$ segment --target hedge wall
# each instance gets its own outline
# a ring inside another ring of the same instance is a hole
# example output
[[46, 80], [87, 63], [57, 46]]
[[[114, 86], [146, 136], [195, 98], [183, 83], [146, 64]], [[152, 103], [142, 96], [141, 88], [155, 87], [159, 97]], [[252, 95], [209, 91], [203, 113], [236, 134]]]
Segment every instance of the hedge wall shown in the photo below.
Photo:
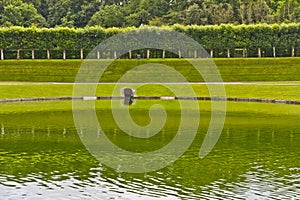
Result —
[[[269, 25], [265, 24], [251, 25], [231, 25], [209, 26], [197, 26], [193, 25], [189, 26], [176, 25], [169, 27], [164, 27], [161, 29], [169, 29], [184, 33], [197, 41], [207, 50], [212, 49], [221, 52], [228, 49], [234, 51], [235, 48], [246, 48], [248, 52], [248, 56], [257, 56], [257, 49], [260, 48], [272, 52], [272, 48], [276, 47], [278, 55], [291, 55], [292, 46], [296, 49], [300, 48], [300, 23], [296, 24], [280, 24]], [[155, 29], [159, 33], [159, 28], [152, 27], [130, 28], [110, 28], [106, 29], [99, 27], [77, 28], [79, 29], [67, 28], [44, 28], [40, 29], [35, 27], [28, 28], [18, 27], [11, 27], [9, 28], [0, 28], [0, 49], [7, 51], [13, 51], [19, 49], [54, 50], [68, 50], [72, 51], [82, 49], [86, 52], [92, 49], [100, 43], [111, 36], [124, 31], [136, 31], [142, 29]]]

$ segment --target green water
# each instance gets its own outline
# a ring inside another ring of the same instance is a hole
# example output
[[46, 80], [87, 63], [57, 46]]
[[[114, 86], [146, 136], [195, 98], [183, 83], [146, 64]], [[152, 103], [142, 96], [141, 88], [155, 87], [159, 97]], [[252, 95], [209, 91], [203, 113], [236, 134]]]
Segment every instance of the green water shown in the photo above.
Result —
[[[127, 173], [120, 173], [104, 165], [90, 154], [83, 144], [73, 122], [72, 111], [19, 112], [0, 115], [0, 199], [31, 199], [38, 198], [61, 199], [206, 199], [300, 199], [300, 115], [288, 112], [284, 113], [264, 113], [254, 110], [258, 105], [275, 110], [297, 110], [298, 106], [288, 105], [275, 105], [251, 103], [230, 103], [227, 114], [223, 132], [217, 144], [211, 152], [203, 159], [198, 157], [200, 147], [205, 136], [210, 118], [210, 113], [206, 111], [201, 113], [200, 127], [194, 141], [188, 150], [175, 162], [162, 169], [152, 172], [135, 174]], [[99, 107], [97, 111], [98, 117], [105, 133], [116, 145], [127, 150], [141, 152], [159, 149], [172, 140], [176, 133], [179, 112], [172, 110], [168, 112], [170, 119], [166, 126], [157, 136], [147, 139], [139, 139], [127, 136], [114, 123], [109, 109]], [[136, 122], [142, 125], [149, 123], [147, 112], [148, 107], [139, 105], [137, 110], [132, 106], [132, 114]]]

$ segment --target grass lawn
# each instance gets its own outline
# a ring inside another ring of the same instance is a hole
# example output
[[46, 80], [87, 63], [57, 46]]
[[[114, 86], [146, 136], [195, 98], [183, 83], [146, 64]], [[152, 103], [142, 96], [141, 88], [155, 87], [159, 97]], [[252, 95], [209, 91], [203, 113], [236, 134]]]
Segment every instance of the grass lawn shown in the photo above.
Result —
[[[277, 99], [296, 100], [300, 100], [300, 82], [289, 83], [283, 82], [250, 82], [252, 83], [234, 84], [226, 84], [224, 85], [226, 92], [226, 97], [236, 97], [259, 98]], [[0, 85], [0, 99], [19, 98], [42, 97], [49, 97], [72, 96], [73, 90], [73, 84], [32, 83], [1, 82]], [[146, 85], [142, 87], [137, 90], [137, 96], [164, 96], [173, 95], [173, 93], [168, 89], [162, 86], [151, 84], [153, 85]], [[99, 96], [112, 96], [115, 84], [99, 84], [96, 95]], [[197, 96], [209, 96], [209, 93], [206, 84], [192, 84], [192, 88], [193, 87]], [[179, 88], [184, 87], [183, 85], [175, 85]]]
[[[226, 96], [231, 97], [262, 98], [273, 99], [300, 100], [300, 58], [263, 58], [261, 59], [253, 58], [247, 59], [214, 59], [215, 62], [222, 76], [224, 82], [242, 82], [242, 84], [225, 84]], [[0, 61], [0, 99], [39, 97], [52, 97], [73, 96], [73, 84], [78, 70], [83, 61], [77, 60], [68, 60], [64, 61], [60, 60], [21, 60], [19, 61], [13, 60]], [[142, 60], [115, 60], [105, 73], [101, 82], [116, 82], [126, 71], [136, 66], [148, 63], [158, 63], [173, 67], [184, 75], [190, 82], [200, 82], [202, 81], [198, 74], [192, 68], [187, 61], [176, 59], [158, 59]], [[16, 104], [1, 104], [0, 113], [18, 111], [43, 110], [70, 110], [72, 105], [71, 102], [37, 102], [35, 103], [22, 103], [16, 111]], [[137, 95], [142, 96], [163, 96], [174, 95], [168, 88], [153, 84], [141, 87], [137, 91]], [[108, 84], [99, 84], [95, 95], [100, 96], [111, 96], [115, 87], [114, 83]], [[194, 83], [192, 86], [197, 96], [210, 96], [206, 85]], [[261, 106], [257, 106], [257, 111], [269, 107]], [[176, 85], [177, 88], [184, 88], [184, 85]], [[147, 71], [141, 71], [142, 74], [146, 75]], [[228, 105], [235, 105], [233, 102]], [[246, 107], [241, 110], [248, 110]], [[119, 94], [119, 88], [116, 93]], [[298, 109], [293, 110], [298, 112]]]
[[[277, 99], [300, 100], [300, 83], [296, 82], [291, 83], [281, 82], [255, 82], [237, 85], [233, 84], [228, 84], [224, 85], [227, 97], [239, 97], [258, 98]], [[19, 83], [15, 82], [11, 83], [5, 82], [0, 83], [0, 99], [28, 97], [47, 97], [68, 96], [72, 96], [73, 88], [73, 84], [31, 83]], [[72, 110], [72, 101], [55, 101], [53, 102], [42, 102], [20, 103], [14, 103], [0, 104], [0, 114], [8, 113], [23, 112], [48, 111], [55, 111]], [[279, 105], [260, 103], [241, 103], [227, 102], [228, 110], [235, 112], [250, 112], [271, 113], [292, 114], [296, 115], [300, 113], [300, 106], [294, 105]], [[146, 85], [137, 90], [137, 95], [143, 96], [144, 95], [152, 96], [160, 95], [162, 96], [173, 95], [172, 92], [164, 87], [157, 85]], [[108, 96], [112, 95], [115, 84], [99, 84], [96, 95], [101, 96]], [[193, 87], [197, 96], [209, 96], [209, 95], [206, 85], [200, 84], [194, 84]], [[202, 111], [209, 111], [210, 105], [206, 102], [199, 102]], [[100, 101], [96, 104], [101, 107], [110, 107], [110, 101]], [[149, 104], [158, 103], [157, 101], [150, 101]], [[179, 88], [184, 86], [178, 85]]]
[[[232, 59], [213, 59], [220, 72], [224, 81], [228, 82], [261, 81], [300, 81], [300, 58], [262, 58]], [[26, 60], [5, 60], [0, 62], [0, 81], [15, 81], [38, 82], [74, 82], [77, 73], [83, 61], [79, 60]], [[172, 67], [184, 75], [189, 82], [199, 82], [203, 81], [195, 69], [191, 65], [190, 63], [183, 59], [152, 59], [148, 60], [144, 59], [139, 60], [134, 59], [132, 60], [116, 60], [108, 67], [103, 76], [100, 82], [116, 82], [128, 70], [140, 65], [151, 63], [161, 64]], [[147, 76], [147, 70], [145, 67], [145, 71], [139, 71], [143, 75]], [[95, 63], [107, 62], [107, 60], [98, 60]], [[203, 69], [204, 72], [210, 69]]]

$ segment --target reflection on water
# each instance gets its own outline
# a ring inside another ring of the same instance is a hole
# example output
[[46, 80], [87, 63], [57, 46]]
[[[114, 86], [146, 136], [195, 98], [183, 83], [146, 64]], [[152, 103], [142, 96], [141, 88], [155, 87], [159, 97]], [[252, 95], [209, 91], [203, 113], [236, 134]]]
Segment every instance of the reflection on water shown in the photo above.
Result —
[[[72, 122], [72, 112], [45, 113], [1, 115], [0, 120], [1, 131], [0, 138], [0, 199], [33, 199], [37, 198], [64, 199], [167, 199], [274, 199], [300, 199], [300, 193], [300, 131], [299, 118], [295, 116], [288, 117], [239, 114], [228, 114], [224, 130], [218, 143], [212, 152], [203, 159], [198, 158], [199, 149], [204, 138], [210, 115], [201, 116], [202, 123], [195, 141], [187, 152], [178, 161], [163, 169], [155, 172], [140, 174], [118, 173], [102, 164], [90, 155], [83, 145]], [[140, 144], [132, 138], [124, 136], [111, 122], [106, 128], [109, 137], [117, 143], [121, 140], [128, 145], [132, 144], [134, 148], [141, 148]], [[161, 135], [155, 139], [155, 144], [145, 140], [145, 148], [154, 148], [162, 146], [162, 143], [170, 141], [173, 136], [173, 123], [168, 131], [167, 126]], [[99, 111], [103, 117], [106, 112]], [[109, 115], [105, 120], [111, 120]]]

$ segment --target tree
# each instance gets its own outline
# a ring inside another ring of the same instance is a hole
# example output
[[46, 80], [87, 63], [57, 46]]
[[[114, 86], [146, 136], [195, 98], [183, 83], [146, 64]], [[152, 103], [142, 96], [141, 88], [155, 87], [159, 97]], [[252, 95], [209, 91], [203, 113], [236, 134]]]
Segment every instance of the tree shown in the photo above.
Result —
[[[48, 8], [47, 22], [47, 26], [49, 27], [53, 27], [61, 25], [62, 23], [61, 19], [64, 17], [65, 17], [65, 20], [70, 16], [66, 17], [65, 16], [67, 16], [68, 9], [70, 6], [70, 0], [58, 0], [56, 1], [46, 0]], [[67, 21], [63, 22], [66, 23], [66, 22]]]
[[203, 2], [202, 6], [203, 12], [203, 16], [207, 18], [208, 25], [209, 24], [213, 24], [230, 23], [233, 16], [233, 9], [231, 5], [227, 3], [219, 3], [217, 4], [212, 1], [208, 0], [207, 0]]
[[252, 18], [254, 23], [268, 22], [272, 22], [273, 16], [272, 16], [270, 7], [267, 5], [266, 1], [262, 0], [256, 0], [258, 1], [254, 2], [252, 9], [252, 14], [253, 12]]
[[300, 21], [300, 4], [299, 0], [279, 0], [277, 3], [276, 17], [278, 22], [282, 22], [284, 21], [291, 22], [295, 22]]
[[[167, 14], [170, 9], [170, 7], [169, 0], [146, 0], [148, 1], [144, 1], [144, 6], [143, 4], [140, 4], [140, 8], [143, 9], [147, 10], [150, 14], [151, 18], [157, 17], [161, 17], [166, 14]], [[142, 1], [140, 2], [142, 3]]]
[[120, 6], [114, 5], [108, 5], [110, 6], [105, 6], [103, 7], [91, 17], [91, 19], [88, 23], [89, 26], [93, 26], [112, 27], [122, 27], [123, 25], [123, 20], [124, 16]]
[[101, 2], [98, 0], [55, 0], [57, 1], [49, 0], [41, 0], [41, 5], [38, 9], [47, 20], [47, 27], [63, 26], [74, 27], [85, 27], [88, 23], [91, 18], [99, 9]]
[[45, 25], [46, 21], [44, 17], [38, 13], [36, 8], [32, 4], [24, 3], [20, 1], [17, 1], [13, 4], [5, 5], [3, 9], [2, 17], [1, 20], [1, 24], [8, 24], [27, 27], [31, 26], [34, 24], [41, 27]]
[[196, 25], [206, 24], [207, 22], [207, 17], [203, 16], [203, 13], [198, 4], [192, 4], [186, 11], [186, 17], [185, 24], [198, 24]]
[[140, 10], [136, 13], [130, 14], [130, 15], [125, 17], [126, 22], [126, 26], [133, 26], [137, 27], [148, 24], [150, 20], [150, 13], [143, 9]]
[[50, 27], [62, 26], [73, 27], [82, 27], [94, 25], [100, 25], [106, 27], [116, 26], [114, 27], [135, 26], [137, 27], [143, 24], [148, 24], [160, 26], [166, 24], [166, 25], [181, 24], [185, 25], [189, 24], [210, 25], [225, 23], [246, 24], [293, 22], [300, 22], [300, 0], [0, 0], [0, 25], [19, 25], [30, 26], [31, 23], [35, 23], [39, 26]]
[[181, 11], [185, 10], [189, 7], [195, 4], [197, 4], [199, 7], [203, 2], [203, 0], [184, 0], [186, 1], [180, 0], [170, 0], [169, 3], [171, 7], [172, 10], [177, 11]]
[[93, 15], [98, 11], [99, 11], [99, 6], [100, 6], [99, 2], [95, 1], [92, 1], [92, 2], [84, 4], [81, 6], [81, 10], [77, 13], [77, 16], [75, 20], [75, 26], [78, 27], [85, 27], [88, 23]]
[[131, 0], [129, 4], [125, 5], [123, 9], [126, 17], [125, 19], [127, 27], [128, 26], [135, 26], [137, 27], [144, 24], [144, 25], [149, 24], [150, 21], [156, 18], [156, 20], [159, 19], [162, 21], [161, 17], [167, 14], [169, 10], [170, 7], [169, 0]]
[[162, 17], [164, 23], [169, 25], [180, 24], [184, 24], [184, 23], [186, 20], [186, 12], [184, 11], [175, 11], [171, 10], [173, 11], [168, 11], [170, 12]]
[[158, 17], [155, 17], [155, 18], [149, 21], [149, 25], [151, 26], [155, 26], [160, 27], [166, 24], [164, 23], [162, 18]]

